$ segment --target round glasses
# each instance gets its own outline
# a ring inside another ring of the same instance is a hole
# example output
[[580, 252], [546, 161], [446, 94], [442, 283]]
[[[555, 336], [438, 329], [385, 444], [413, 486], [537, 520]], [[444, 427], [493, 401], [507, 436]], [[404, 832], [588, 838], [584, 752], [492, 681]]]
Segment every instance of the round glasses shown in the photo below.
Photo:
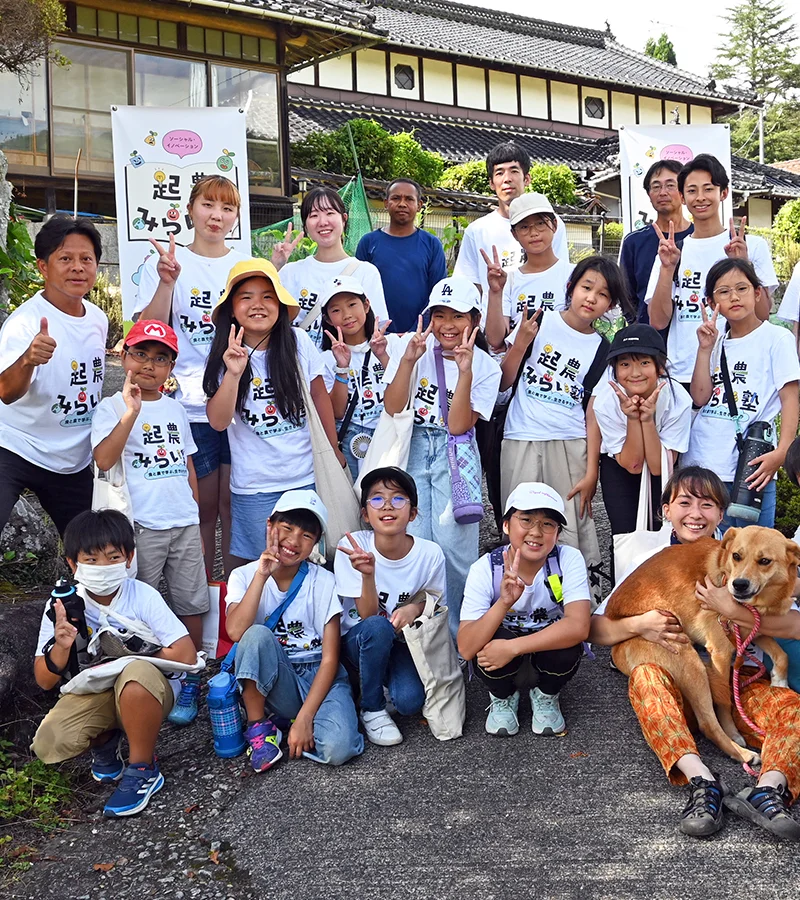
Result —
[[143, 351], [133, 349], [129, 349], [127, 352], [130, 357], [143, 364], [149, 361], [158, 366], [168, 366], [172, 361], [171, 357], [161, 354], [152, 357]]
[[384, 507], [388, 502], [392, 509], [397, 510], [403, 509], [410, 501], [407, 497], [397, 495], [390, 498], [386, 498], [379, 496], [375, 496], [368, 498], [367, 503], [372, 509], [378, 510]]
[[544, 534], [551, 534], [556, 531], [557, 527], [556, 523], [550, 520], [539, 519], [527, 515], [516, 513], [512, 515], [527, 532], [536, 527]]

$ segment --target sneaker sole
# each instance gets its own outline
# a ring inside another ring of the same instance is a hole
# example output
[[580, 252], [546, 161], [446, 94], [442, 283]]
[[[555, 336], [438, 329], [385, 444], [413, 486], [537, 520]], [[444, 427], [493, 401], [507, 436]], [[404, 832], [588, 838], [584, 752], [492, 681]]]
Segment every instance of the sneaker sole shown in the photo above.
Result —
[[492, 731], [486, 728], [486, 733], [492, 736], [499, 737], [510, 737], [515, 735], [519, 732], [519, 728], [513, 730], [509, 730], [505, 728], [501, 728], [495, 731]]
[[91, 770], [91, 775], [94, 781], [100, 784], [111, 784], [116, 783], [121, 780], [124, 772], [124, 766], [122, 766], [117, 775], [110, 775], [106, 774], [102, 775], [98, 775], [95, 771]]
[[113, 818], [125, 817], [135, 815], [144, 810], [147, 806], [152, 796], [163, 788], [165, 781], [163, 776], [160, 772], [158, 778], [134, 807], [122, 810], [113, 810], [106, 807], [103, 811], [104, 817]]
[[401, 734], [399, 739], [383, 740], [385, 739], [376, 739], [367, 735], [366, 735], [369, 742], [377, 746], [381, 746], [385, 747], [398, 745], [403, 742], [403, 738]]
[[787, 819], [771, 820], [761, 814], [747, 801], [737, 795], [728, 795], [723, 798], [723, 804], [734, 813], [768, 831], [779, 838], [795, 841], [800, 841], [800, 824], [791, 818]]
[[687, 827], [685, 822], [682, 820], [679, 825], [680, 832], [688, 836], [695, 837], [708, 837], [720, 831], [724, 824], [722, 816], [717, 822], [710, 815], [708, 819], [703, 819], [685, 820], [688, 821], [694, 821], [698, 823], [698, 830], [692, 830]]
[[187, 726], [191, 724], [196, 720], [199, 710], [194, 713], [194, 715], [190, 718], [183, 717], [177, 718], [172, 718], [172, 713], [168, 714], [167, 721], [176, 726]]
[[558, 737], [565, 736], [568, 731], [566, 727], [561, 731], [556, 731], [551, 728], [547, 726], [542, 730], [538, 730], [532, 726], [532, 733], [541, 736], [551, 736]]

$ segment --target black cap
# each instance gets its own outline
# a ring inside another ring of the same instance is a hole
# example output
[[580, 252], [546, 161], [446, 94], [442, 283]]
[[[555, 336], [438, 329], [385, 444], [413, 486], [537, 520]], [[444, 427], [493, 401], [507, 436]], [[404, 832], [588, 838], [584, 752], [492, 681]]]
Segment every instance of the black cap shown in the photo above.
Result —
[[651, 355], [662, 354], [666, 356], [666, 346], [660, 333], [653, 326], [637, 323], [623, 328], [615, 334], [607, 355], [607, 360], [610, 361], [614, 358], [629, 353], [634, 354]]

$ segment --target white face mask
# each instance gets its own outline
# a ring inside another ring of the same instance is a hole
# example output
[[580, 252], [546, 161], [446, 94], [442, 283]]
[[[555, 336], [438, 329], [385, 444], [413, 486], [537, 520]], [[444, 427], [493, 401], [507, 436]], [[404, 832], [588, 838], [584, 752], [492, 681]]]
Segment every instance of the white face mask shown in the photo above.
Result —
[[88, 591], [99, 596], [108, 596], [116, 593], [127, 577], [127, 561], [105, 566], [89, 564], [79, 562], [76, 567], [75, 578]]

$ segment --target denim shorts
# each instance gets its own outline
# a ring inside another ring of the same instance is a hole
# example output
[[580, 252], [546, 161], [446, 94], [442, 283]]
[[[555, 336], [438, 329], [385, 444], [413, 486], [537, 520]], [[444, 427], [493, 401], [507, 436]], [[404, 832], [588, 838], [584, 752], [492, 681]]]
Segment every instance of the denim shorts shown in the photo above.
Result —
[[231, 457], [227, 431], [218, 432], [207, 422], [190, 423], [192, 436], [197, 447], [197, 452], [191, 456], [193, 462], [197, 478], [201, 479], [213, 473], [222, 465], [231, 465]]
[[[240, 494], [231, 492], [231, 529], [230, 554], [250, 561], [258, 559], [266, 547], [266, 521], [272, 514], [275, 505], [285, 491], [265, 492], [253, 494]], [[296, 488], [298, 490], [314, 490], [316, 486], [313, 483]]]

